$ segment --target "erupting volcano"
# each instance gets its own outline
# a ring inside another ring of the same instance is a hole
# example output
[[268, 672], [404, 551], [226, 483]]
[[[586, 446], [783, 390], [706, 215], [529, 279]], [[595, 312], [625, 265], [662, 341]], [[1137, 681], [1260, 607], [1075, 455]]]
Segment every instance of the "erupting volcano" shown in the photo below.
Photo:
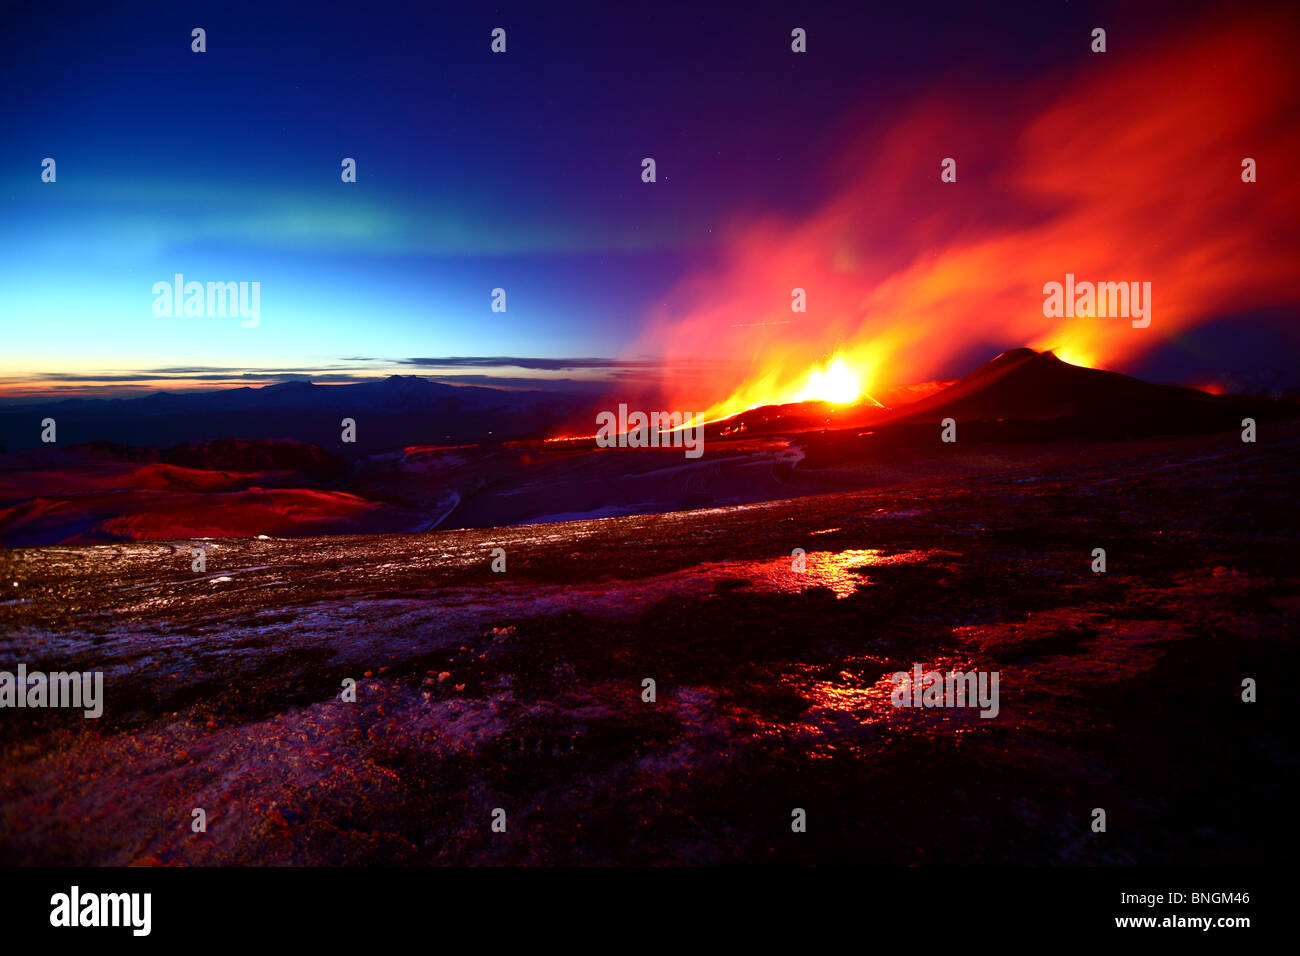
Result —
[[[1052, 351], [1071, 364], [1135, 373], [1160, 366], [1150, 356], [1171, 353], [1202, 369], [1227, 335], [1220, 326], [1264, 309], [1290, 314], [1300, 303], [1294, 276], [1300, 253], [1300, 188], [1284, 172], [1300, 149], [1300, 72], [1291, 53], [1300, 43], [1295, 18], [1264, 13], [1192, 24], [1137, 61], [1121, 59], [1098, 77], [1093, 62], [1049, 83], [998, 92], [996, 117], [978, 97], [950, 87], [883, 120], [875, 108], [869, 134], [845, 130], [851, 144], [821, 177], [823, 198], [795, 215], [752, 216], [730, 224], [722, 259], [686, 274], [655, 313], [633, 352], [660, 357], [668, 369], [661, 407], [703, 409], [710, 422], [762, 406], [818, 401], [844, 406], [871, 395], [888, 405], [890, 389], [954, 378], [991, 353], [1018, 347]], [[688, 366], [699, 355], [720, 363], [706, 380]], [[1142, 106], [1119, 136], [1110, 124], [1135, 102]], [[956, 180], [942, 183], [940, 158], [956, 157]], [[1268, 166], [1280, 177], [1265, 187], [1250, 171]]]

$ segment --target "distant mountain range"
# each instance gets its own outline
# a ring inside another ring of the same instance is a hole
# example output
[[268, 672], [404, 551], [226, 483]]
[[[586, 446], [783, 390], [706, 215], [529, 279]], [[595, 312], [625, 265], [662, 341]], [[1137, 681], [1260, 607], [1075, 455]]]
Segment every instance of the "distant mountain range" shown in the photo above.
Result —
[[[159, 392], [140, 397], [103, 399], [80, 398], [0, 408], [0, 445], [13, 450], [41, 446], [41, 419], [55, 418], [59, 445], [100, 441], [165, 448], [187, 442], [234, 438], [290, 439], [314, 443], [346, 458], [412, 445], [509, 440], [542, 437], [544, 432], [591, 403], [591, 394], [446, 385], [416, 376], [392, 376], [386, 379], [352, 384], [322, 385], [297, 381], [273, 385], [183, 393]], [[356, 421], [357, 443], [342, 442], [342, 418]]]

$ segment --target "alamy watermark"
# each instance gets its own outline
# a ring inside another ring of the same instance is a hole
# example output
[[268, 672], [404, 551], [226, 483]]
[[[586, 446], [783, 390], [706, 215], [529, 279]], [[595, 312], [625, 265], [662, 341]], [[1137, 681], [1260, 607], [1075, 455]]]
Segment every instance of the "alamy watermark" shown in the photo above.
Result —
[[1050, 281], [1043, 285], [1044, 300], [1043, 315], [1049, 318], [1082, 317], [1131, 317], [1133, 328], [1147, 328], [1151, 322], [1151, 282], [1076, 282], [1074, 273], [1066, 273], [1064, 282]]
[[240, 316], [242, 328], [256, 328], [260, 322], [260, 282], [211, 282], [185, 281], [182, 273], [176, 273], [172, 282], [164, 280], [155, 283], [151, 289], [154, 296], [153, 315], [162, 318], [180, 317], [193, 318]]
[[703, 455], [704, 423], [699, 420], [699, 413], [628, 411], [627, 404], [619, 404], [618, 412], [602, 411], [596, 415], [597, 433], [595, 437], [597, 447], [627, 447], [631, 448], [662, 447], [685, 447], [685, 458], [696, 459]]
[[56, 893], [51, 898], [50, 925], [57, 928], [98, 927], [125, 927], [131, 929], [133, 935], [139, 937], [148, 936], [151, 931], [151, 892], [114, 893], [82, 892], [79, 886], [73, 884], [68, 893]]
[[56, 672], [47, 674], [40, 671], [27, 672], [26, 663], [19, 663], [16, 672], [0, 671], [0, 708], [65, 708], [82, 709], [85, 718], [99, 718], [103, 712], [103, 675], [102, 671], [86, 672]]
[[933, 708], [944, 707], [954, 708], [980, 707], [980, 718], [995, 718], [1000, 711], [998, 690], [1000, 671], [961, 672], [951, 671], [946, 674], [936, 671], [923, 672], [918, 662], [910, 672], [895, 672], [890, 679], [894, 686], [890, 700], [895, 707]]

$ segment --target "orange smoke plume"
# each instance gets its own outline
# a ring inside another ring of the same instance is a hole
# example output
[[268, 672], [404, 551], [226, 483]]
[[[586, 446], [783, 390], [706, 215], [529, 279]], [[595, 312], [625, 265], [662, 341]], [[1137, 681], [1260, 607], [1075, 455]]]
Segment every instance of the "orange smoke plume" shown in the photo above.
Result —
[[[810, 398], [851, 401], [881, 388], [931, 379], [976, 348], [983, 358], [1009, 347], [1053, 348], [1068, 362], [1115, 368], [1199, 323], [1258, 307], [1296, 304], [1300, 184], [1291, 167], [1300, 150], [1296, 20], [1286, 15], [1206, 21], [1157, 50], [1091, 56], [1066, 80], [1021, 90], [984, 90], [978, 99], [958, 88], [914, 105], [883, 134], [874, 131], [849, 143], [831, 173], [830, 199], [798, 221], [754, 220], [731, 228], [722, 266], [689, 276], [674, 289], [635, 350], [660, 354], [668, 367], [710, 356], [735, 363], [706, 381], [684, 377], [669, 384], [671, 408], [705, 409], [709, 420], [757, 405]], [[1044, 316], [1044, 284], [1063, 281], [1069, 272], [1079, 281], [1151, 282], [1151, 326], [1135, 329], [1127, 318]], [[940, 182], [940, 165], [947, 156], [957, 162], [957, 182]], [[806, 290], [807, 312], [791, 312], [794, 289]], [[1256, 161], [1258, 182], [1242, 182], [1245, 158]]]

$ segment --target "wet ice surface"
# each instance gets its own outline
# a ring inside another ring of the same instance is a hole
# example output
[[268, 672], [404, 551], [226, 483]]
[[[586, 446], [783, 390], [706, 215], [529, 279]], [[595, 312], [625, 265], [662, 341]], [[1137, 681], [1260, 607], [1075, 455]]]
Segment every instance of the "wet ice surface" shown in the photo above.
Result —
[[[100, 721], [51, 712], [1, 710], [0, 858], [7, 862], [184, 863], [1231, 863], [1270, 860], [1268, 823], [1283, 801], [1274, 781], [1296, 762], [1276, 688], [1250, 706], [1239, 701], [1240, 679], [1288, 673], [1296, 667], [1295, 433], [1270, 445], [1241, 446], [1234, 436], [1144, 447], [1068, 474], [1021, 473], [684, 513], [421, 535], [208, 541], [205, 573], [191, 572], [190, 541], [49, 548], [0, 555], [0, 669], [103, 669], [108, 702]], [[1000, 672], [1000, 713], [893, 707], [890, 674], [923, 668]], [[1113, 825], [1103, 836], [1088, 828], [1093, 807], [1106, 807]], [[1090, 573], [1091, 548], [1107, 548], [1108, 574]], [[809, 832], [790, 833], [792, 808], [808, 810]], [[208, 834], [190, 832], [192, 808], [207, 810]], [[490, 832], [492, 808], [507, 809], [508, 833]], [[356, 704], [338, 698], [345, 677], [358, 681]], [[495, 547], [506, 549], [506, 573], [491, 572]], [[657, 702], [642, 701], [642, 679], [656, 680]]]

